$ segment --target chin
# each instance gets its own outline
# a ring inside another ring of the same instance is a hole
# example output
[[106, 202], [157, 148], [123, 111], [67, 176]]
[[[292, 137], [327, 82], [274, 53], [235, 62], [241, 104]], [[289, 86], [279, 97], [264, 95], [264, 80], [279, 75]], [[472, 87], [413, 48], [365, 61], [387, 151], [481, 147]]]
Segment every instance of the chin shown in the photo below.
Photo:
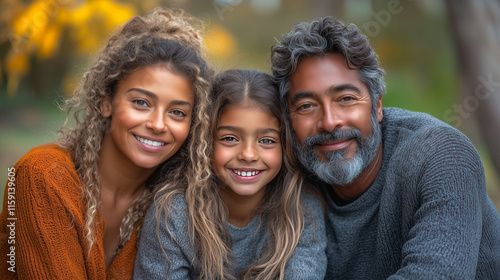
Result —
[[154, 161], [140, 161], [136, 162], [136, 164], [137, 166], [145, 169], [152, 169], [158, 167], [161, 163], [162, 162]]

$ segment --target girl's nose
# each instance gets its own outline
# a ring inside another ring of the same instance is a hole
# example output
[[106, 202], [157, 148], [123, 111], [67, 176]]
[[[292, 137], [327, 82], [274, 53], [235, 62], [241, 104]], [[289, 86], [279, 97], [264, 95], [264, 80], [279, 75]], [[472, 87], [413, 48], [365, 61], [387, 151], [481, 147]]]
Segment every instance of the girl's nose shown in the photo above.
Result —
[[238, 159], [241, 160], [249, 162], [258, 160], [258, 153], [257, 153], [255, 145], [254, 145], [251, 143], [245, 143], [247, 144], [243, 144], [243, 146], [238, 156]]

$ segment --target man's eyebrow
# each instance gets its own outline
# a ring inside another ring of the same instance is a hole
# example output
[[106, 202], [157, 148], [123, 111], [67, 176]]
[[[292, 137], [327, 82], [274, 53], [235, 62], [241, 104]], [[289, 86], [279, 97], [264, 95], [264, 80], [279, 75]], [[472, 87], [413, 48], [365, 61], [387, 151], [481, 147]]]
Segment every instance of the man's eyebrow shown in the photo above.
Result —
[[[348, 90], [353, 91], [360, 95], [361, 91], [358, 87], [353, 84], [349, 83], [345, 83], [347, 84], [344, 84], [333, 86], [327, 89], [326, 94], [331, 94]], [[293, 105], [302, 99], [307, 98], [313, 97], [315, 95], [313, 92], [309, 91], [303, 91], [296, 94], [295, 94], [291, 101], [292, 106]]]
[[308, 91], [304, 91], [302, 92], [298, 92], [298, 93], [294, 95], [293, 99], [291, 100], [291, 104], [294, 105], [300, 100], [306, 98], [312, 97], [315, 95], [312, 92]]
[[361, 93], [361, 90], [356, 86], [355, 85], [350, 83], [345, 83], [347, 84], [343, 84], [335, 86], [334, 86], [328, 89], [328, 93], [334, 93], [343, 91], [348, 90], [353, 91], [359, 94]]

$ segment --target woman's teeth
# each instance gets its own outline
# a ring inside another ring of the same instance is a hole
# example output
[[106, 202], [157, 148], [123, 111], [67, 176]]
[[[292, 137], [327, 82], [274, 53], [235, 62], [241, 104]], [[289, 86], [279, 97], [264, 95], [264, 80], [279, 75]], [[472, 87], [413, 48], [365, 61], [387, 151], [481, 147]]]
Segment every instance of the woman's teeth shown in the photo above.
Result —
[[138, 136], [135, 136], [137, 140], [139, 140], [141, 142], [151, 146], [163, 146], [165, 143], [149, 140], [142, 138]]
[[233, 168], [233, 172], [240, 176], [246, 177], [250, 176], [254, 176], [260, 173], [260, 171], [242, 171], [234, 170]]

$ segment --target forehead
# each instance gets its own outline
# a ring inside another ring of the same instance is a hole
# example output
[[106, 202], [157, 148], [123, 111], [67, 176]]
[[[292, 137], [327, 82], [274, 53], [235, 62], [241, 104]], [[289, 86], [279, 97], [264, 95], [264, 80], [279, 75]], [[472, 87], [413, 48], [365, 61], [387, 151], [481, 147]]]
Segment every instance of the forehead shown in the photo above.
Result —
[[321, 56], [312, 56], [304, 58], [300, 61], [296, 69], [289, 78], [290, 86], [289, 94], [288, 98], [293, 97], [296, 93], [303, 92], [322, 93], [332, 87], [333, 87], [345, 84], [351, 84], [359, 88], [363, 91], [368, 91], [367, 87], [361, 80], [358, 70], [348, 68], [346, 61], [340, 54], [332, 54], [334, 53]]
[[279, 129], [279, 121], [277, 117], [272, 113], [264, 109], [263, 106], [255, 102], [246, 102], [236, 105], [229, 105], [224, 108], [219, 118], [219, 122], [218, 126], [228, 125], [246, 127], [251, 127], [255, 126], [268, 127]]

